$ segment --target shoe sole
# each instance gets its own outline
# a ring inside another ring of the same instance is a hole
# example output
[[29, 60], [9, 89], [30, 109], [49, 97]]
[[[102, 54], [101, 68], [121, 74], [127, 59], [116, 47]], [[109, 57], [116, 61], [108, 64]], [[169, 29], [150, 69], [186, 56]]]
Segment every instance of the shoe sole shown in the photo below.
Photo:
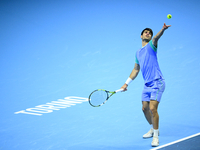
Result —
[[152, 136], [150, 137], [143, 137], [143, 139], [146, 139], [154, 137]]
[[[150, 137], [143, 137], [143, 139], [153, 138], [151, 137], [153, 137], [153, 135]], [[158, 135], [159, 137], [159, 134]]]

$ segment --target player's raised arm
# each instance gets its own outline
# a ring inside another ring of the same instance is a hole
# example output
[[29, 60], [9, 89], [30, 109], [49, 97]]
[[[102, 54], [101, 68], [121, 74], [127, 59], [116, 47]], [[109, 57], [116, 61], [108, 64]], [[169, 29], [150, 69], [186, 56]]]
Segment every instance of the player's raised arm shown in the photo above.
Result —
[[154, 46], [157, 46], [157, 43], [159, 39], [163, 34], [166, 29], [168, 29], [168, 27], [172, 26], [170, 25], [166, 25], [164, 22], [163, 28], [153, 37], [152, 42]]

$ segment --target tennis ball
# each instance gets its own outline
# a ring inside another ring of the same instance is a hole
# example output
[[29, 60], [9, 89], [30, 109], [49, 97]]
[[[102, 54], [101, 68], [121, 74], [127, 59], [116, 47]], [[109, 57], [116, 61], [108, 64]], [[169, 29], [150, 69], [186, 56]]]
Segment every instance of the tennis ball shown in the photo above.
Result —
[[168, 19], [171, 19], [172, 17], [171, 13], [170, 15], [169, 13], [167, 16]]

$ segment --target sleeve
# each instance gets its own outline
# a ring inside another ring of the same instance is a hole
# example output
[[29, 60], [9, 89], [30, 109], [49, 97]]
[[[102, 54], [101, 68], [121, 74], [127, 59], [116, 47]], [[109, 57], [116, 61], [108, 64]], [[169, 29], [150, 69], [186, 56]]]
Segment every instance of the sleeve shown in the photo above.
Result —
[[136, 51], [135, 58], [135, 63], [139, 64], [139, 62], [137, 58], [137, 53]]
[[154, 46], [152, 42], [152, 39], [149, 43], [152, 49], [156, 52], [157, 52], [157, 47]]

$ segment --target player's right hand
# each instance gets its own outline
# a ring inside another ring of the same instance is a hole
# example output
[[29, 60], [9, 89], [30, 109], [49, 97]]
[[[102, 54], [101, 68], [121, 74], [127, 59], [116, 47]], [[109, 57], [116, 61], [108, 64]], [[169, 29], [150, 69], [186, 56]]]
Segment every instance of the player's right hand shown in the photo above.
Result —
[[126, 84], [125, 84], [120, 88], [124, 90], [122, 91], [127, 91], [127, 89], [128, 85]]

